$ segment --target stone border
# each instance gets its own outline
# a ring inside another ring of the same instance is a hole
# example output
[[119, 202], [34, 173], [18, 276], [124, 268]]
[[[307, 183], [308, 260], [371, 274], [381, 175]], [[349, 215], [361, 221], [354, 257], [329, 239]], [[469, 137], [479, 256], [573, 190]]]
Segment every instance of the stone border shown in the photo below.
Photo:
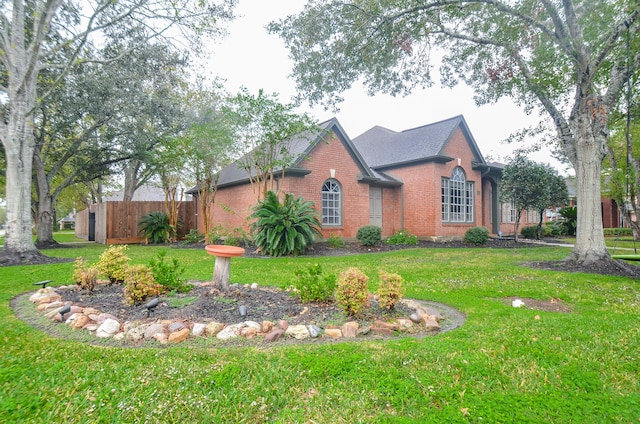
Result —
[[[401, 299], [402, 304], [415, 311], [408, 318], [396, 318], [388, 322], [377, 320], [370, 325], [362, 326], [356, 321], [345, 322], [342, 326], [328, 325], [323, 328], [313, 325], [289, 325], [287, 321], [280, 319], [277, 323], [270, 321], [243, 321], [238, 323], [202, 322], [187, 322], [179, 319], [169, 320], [151, 319], [122, 322], [116, 317], [93, 308], [65, 301], [55, 289], [67, 289], [71, 286], [45, 287], [32, 293], [24, 293], [22, 297], [29, 296], [29, 301], [35, 305], [37, 312], [54, 324], [64, 323], [74, 330], [84, 330], [99, 339], [109, 339], [138, 346], [148, 340], [154, 340], [163, 345], [180, 343], [190, 338], [213, 338], [223, 342], [262, 339], [264, 343], [274, 342], [280, 340], [302, 341], [306, 340], [349, 341], [385, 339], [403, 337], [420, 337], [450, 331], [461, 326], [467, 317], [459, 311], [442, 303], [412, 299]], [[15, 313], [20, 296], [11, 301]]]

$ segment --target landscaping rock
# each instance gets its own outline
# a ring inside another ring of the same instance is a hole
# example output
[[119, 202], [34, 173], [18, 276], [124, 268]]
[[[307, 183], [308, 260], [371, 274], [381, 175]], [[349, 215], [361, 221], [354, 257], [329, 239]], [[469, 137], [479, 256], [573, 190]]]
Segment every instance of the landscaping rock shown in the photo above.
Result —
[[290, 326], [285, 330], [285, 334], [293, 337], [296, 339], [300, 340], [305, 339], [310, 337], [310, 335], [309, 331], [305, 325], [293, 325], [295, 326]]
[[343, 337], [348, 338], [354, 338], [356, 337], [359, 326], [358, 322], [354, 321], [350, 321], [352, 322], [347, 322], [341, 327]]
[[273, 322], [269, 321], [262, 321], [261, 326], [261, 332], [267, 334], [265, 333], [270, 333], [273, 329], [275, 324]]
[[178, 343], [183, 341], [187, 339], [190, 334], [190, 329], [185, 327], [175, 332], [171, 332], [168, 337], [168, 342], [171, 343]]
[[285, 320], [279, 320], [278, 325], [278, 327], [286, 331], [289, 325], [287, 321]]
[[90, 320], [88, 316], [85, 315], [80, 313], [81, 314], [75, 314], [75, 318], [71, 326], [74, 330], [81, 329], [82, 329], [88, 324]]
[[411, 330], [413, 327], [414, 322], [410, 319], [403, 318], [399, 318], [398, 320], [397, 318], [397, 322], [401, 331]]
[[166, 344], [168, 341], [168, 336], [164, 333], [157, 333], [153, 335], [153, 338], [162, 344]]
[[225, 324], [213, 321], [213, 322], [208, 323], [206, 327], [205, 334], [212, 337], [217, 336], [217, 335], [225, 326]]
[[256, 332], [257, 333], [262, 331], [262, 325], [254, 321], [245, 321], [244, 323], [246, 327], [248, 327], [253, 328]]
[[135, 326], [125, 331], [125, 337], [127, 340], [134, 341], [138, 341], [144, 339], [146, 330], [150, 327], [150, 324], [143, 324], [141, 325]]
[[207, 325], [203, 323], [195, 323], [193, 326], [191, 333], [194, 336], [201, 336], [205, 333]]
[[279, 328], [277, 328], [266, 334], [264, 338], [265, 342], [273, 342], [279, 339], [284, 335], [285, 331]]
[[245, 327], [244, 323], [239, 323], [241, 324], [236, 324], [230, 325], [221, 330], [216, 336], [219, 340], [226, 340], [240, 336], [241, 329]]
[[337, 328], [326, 328], [324, 331], [323, 335], [329, 337], [336, 339], [342, 337], [342, 333], [341, 329]]
[[165, 331], [165, 327], [162, 324], [158, 323], [151, 323], [145, 330], [143, 335], [145, 339], [149, 339], [154, 338], [156, 334], [162, 334], [166, 335]]
[[106, 318], [98, 328], [96, 332], [96, 336], [100, 338], [106, 338], [113, 337], [120, 329], [120, 323], [116, 320], [110, 318]]
[[169, 333], [173, 333], [179, 331], [180, 331], [186, 328], [186, 326], [183, 322], [177, 321], [176, 322], [172, 322], [172, 323], [168, 325], [167, 329]]
[[250, 339], [254, 338], [257, 335], [258, 331], [253, 327], [243, 327], [240, 331], [240, 335], [245, 338]]
[[315, 325], [309, 325], [308, 328], [308, 332], [309, 330], [310, 337], [315, 338], [319, 337], [322, 334], [323, 330], [319, 327]]

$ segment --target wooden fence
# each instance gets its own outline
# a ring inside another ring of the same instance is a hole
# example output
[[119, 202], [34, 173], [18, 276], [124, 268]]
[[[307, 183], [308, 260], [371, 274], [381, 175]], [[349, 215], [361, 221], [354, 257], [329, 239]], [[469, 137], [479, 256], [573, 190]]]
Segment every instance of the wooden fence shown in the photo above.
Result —
[[[160, 201], [134, 201], [130, 202], [116, 201], [108, 201], [92, 206], [91, 210], [84, 210], [76, 213], [76, 236], [89, 240], [90, 236], [89, 226], [91, 213], [95, 212], [95, 241], [104, 244], [127, 244], [144, 243], [145, 239], [139, 236], [138, 223], [141, 217], [150, 212], [165, 211], [164, 202]], [[180, 237], [189, 232], [190, 228], [195, 228], [195, 219], [194, 202], [185, 200], [180, 207], [179, 216], [178, 236]]]

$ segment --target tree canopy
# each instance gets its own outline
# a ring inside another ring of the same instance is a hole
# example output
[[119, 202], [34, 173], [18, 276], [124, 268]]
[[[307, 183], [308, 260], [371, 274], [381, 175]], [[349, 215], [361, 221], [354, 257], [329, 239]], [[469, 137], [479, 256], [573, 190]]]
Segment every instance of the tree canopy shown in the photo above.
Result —
[[[604, 242], [600, 204], [600, 174], [609, 134], [608, 121], [610, 112], [617, 106], [628, 77], [625, 36], [635, 41], [639, 26], [640, 4], [617, 0], [524, 0], [517, 2], [502, 0], [456, 0], [432, 2], [381, 0], [311, 0], [300, 14], [270, 24], [270, 30], [283, 38], [294, 61], [293, 76], [303, 97], [314, 103], [335, 104], [341, 100], [339, 94], [359, 81], [372, 93], [404, 94], [419, 86], [427, 87], [434, 82], [432, 57], [439, 59], [439, 52], [444, 51], [440, 64], [441, 83], [453, 85], [461, 81], [475, 89], [477, 104], [494, 102], [505, 95], [529, 111], [539, 108], [545, 112], [553, 124], [558, 144], [576, 171], [579, 208], [577, 241], [569, 259], [584, 265], [609, 259]], [[636, 70], [639, 62], [638, 43], [633, 42], [630, 56]]]
[[[32, 163], [36, 142], [33, 132], [35, 121], [34, 114], [39, 104], [47, 100], [51, 88], [79, 63], [79, 59], [101, 61], [105, 58], [83, 58], [83, 54], [94, 49], [86, 47], [102, 44], [106, 40], [120, 38], [129, 31], [137, 32], [147, 40], [158, 38], [178, 40], [188, 47], [190, 43], [198, 49], [200, 36], [204, 34], [220, 34], [224, 22], [232, 18], [236, 0], [207, 0], [195, 2], [187, 0], [126, 0], [115, 2], [108, 0], [95, 0], [79, 2], [68, 0], [46, 0], [26, 1], [14, 0], [0, 5], [0, 90], [3, 94], [0, 103], [3, 118], [0, 122], [0, 135], [6, 159], [7, 236], [0, 259], [4, 262], [21, 262], [39, 259], [39, 254], [32, 240], [31, 193]], [[47, 82], [47, 89], [41, 85], [40, 74], [57, 69], [55, 80]]]

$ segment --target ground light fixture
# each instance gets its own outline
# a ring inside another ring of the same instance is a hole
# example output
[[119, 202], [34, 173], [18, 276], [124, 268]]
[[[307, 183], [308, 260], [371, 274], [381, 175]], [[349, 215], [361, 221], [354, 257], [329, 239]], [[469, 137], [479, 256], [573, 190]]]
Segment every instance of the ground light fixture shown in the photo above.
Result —
[[144, 306], [147, 311], [147, 317], [149, 317], [152, 310], [158, 306], [159, 304], [159, 299], [157, 298], [155, 298], [151, 300]]

